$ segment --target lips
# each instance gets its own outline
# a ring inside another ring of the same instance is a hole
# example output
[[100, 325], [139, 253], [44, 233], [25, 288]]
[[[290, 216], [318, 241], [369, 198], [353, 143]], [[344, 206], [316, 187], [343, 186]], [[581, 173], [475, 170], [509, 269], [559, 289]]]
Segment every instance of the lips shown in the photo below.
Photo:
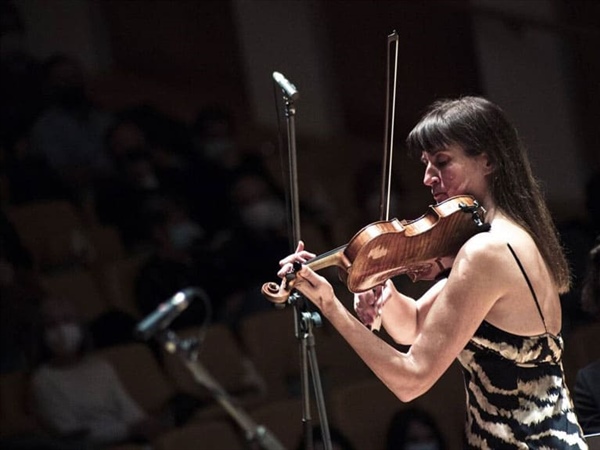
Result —
[[449, 198], [447, 194], [442, 192], [437, 192], [439, 193], [433, 193], [433, 196], [436, 202], [438, 203]]

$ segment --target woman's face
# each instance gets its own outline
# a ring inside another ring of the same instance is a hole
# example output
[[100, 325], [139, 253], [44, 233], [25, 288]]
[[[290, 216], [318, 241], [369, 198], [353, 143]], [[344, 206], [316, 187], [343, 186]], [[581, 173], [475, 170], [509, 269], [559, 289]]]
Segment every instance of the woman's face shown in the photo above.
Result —
[[488, 184], [486, 176], [492, 171], [492, 166], [487, 155], [483, 154], [472, 156], [467, 155], [459, 145], [453, 145], [434, 152], [422, 152], [421, 161], [426, 165], [423, 183], [430, 188], [435, 201], [439, 203], [451, 197], [459, 195], [471, 195], [480, 201], [488, 195]]

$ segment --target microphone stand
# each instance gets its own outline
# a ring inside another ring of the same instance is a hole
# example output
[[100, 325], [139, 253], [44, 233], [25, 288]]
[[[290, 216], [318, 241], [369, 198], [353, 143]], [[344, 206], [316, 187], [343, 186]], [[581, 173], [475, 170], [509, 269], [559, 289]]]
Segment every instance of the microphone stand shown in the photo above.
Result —
[[[332, 450], [331, 438], [326, 413], [324, 398], [316, 355], [313, 326], [320, 326], [322, 322], [320, 316], [317, 312], [311, 312], [307, 310], [305, 298], [296, 290], [290, 295], [288, 302], [294, 306], [295, 334], [299, 342], [301, 387], [302, 395], [302, 416], [305, 450], [314, 450], [309, 388], [309, 365], [313, 383], [325, 450]], [[282, 88], [285, 105], [289, 154], [290, 188], [292, 212], [292, 217], [294, 248], [300, 239], [300, 221], [298, 191], [296, 145], [295, 122], [296, 109], [294, 103], [297, 93], [290, 95], [286, 84]]]
[[265, 426], [257, 424], [243, 409], [239, 407], [231, 397], [198, 360], [198, 340], [194, 338], [181, 339], [172, 331], [165, 329], [156, 335], [156, 339], [161, 343], [167, 352], [178, 355], [181, 360], [194, 376], [195, 381], [206, 388], [216, 400], [236, 422], [245, 433], [245, 437], [251, 449], [253, 444], [258, 444], [261, 449], [268, 450], [286, 450], [279, 440]]

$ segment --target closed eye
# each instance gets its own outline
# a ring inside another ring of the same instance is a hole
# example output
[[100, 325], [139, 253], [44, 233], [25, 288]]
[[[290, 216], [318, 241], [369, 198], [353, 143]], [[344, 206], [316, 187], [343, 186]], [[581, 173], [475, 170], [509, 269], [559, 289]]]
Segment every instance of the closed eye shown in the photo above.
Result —
[[439, 169], [444, 167], [449, 163], [451, 159], [448, 155], [442, 154], [437, 154], [432, 160], [431, 162], [435, 167]]

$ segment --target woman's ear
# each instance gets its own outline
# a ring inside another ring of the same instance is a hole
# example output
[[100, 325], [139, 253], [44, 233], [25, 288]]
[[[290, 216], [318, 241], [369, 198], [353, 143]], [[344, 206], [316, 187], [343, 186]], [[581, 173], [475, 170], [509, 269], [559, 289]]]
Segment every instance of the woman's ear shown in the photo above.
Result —
[[488, 175], [493, 172], [495, 168], [495, 164], [494, 163], [488, 154], [482, 152], [481, 157], [481, 162], [483, 170], [485, 175]]

